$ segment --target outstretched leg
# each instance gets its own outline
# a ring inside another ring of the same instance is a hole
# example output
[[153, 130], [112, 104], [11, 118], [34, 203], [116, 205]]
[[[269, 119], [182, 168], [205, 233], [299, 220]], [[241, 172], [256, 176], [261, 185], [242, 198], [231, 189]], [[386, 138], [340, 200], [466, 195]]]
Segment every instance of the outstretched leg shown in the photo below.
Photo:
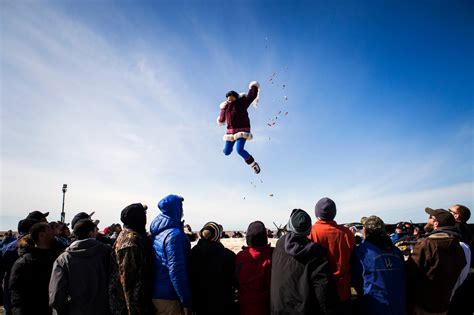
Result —
[[256, 174], [260, 173], [260, 168], [258, 164], [254, 159], [244, 148], [246, 141], [247, 140], [243, 138], [239, 138], [236, 142], [236, 150], [239, 155], [243, 158], [244, 158], [245, 162], [250, 165]]
[[234, 144], [236, 142], [232, 141], [226, 141], [225, 144], [223, 152], [226, 156], [230, 155], [232, 153]]
[[251, 158], [251, 156], [244, 148], [246, 141], [246, 139], [242, 138], [240, 138], [236, 140], [236, 150], [239, 155], [246, 161], [250, 159], [248, 158]]

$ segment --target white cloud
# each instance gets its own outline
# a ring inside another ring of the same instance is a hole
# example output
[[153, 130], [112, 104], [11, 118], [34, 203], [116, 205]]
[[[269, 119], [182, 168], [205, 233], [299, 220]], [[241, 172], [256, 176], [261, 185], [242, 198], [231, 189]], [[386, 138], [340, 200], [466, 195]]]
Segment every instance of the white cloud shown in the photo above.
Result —
[[[75, 18], [44, 4], [39, 5], [10, 2], [1, 9], [1, 155], [0, 229], [15, 227], [17, 221], [33, 210], [50, 211], [53, 218], [59, 218], [62, 183], [70, 184], [65, 203], [68, 216], [80, 211], [96, 211], [96, 217], [106, 224], [118, 221], [120, 210], [129, 203], [142, 201], [149, 205], [149, 221], [157, 214], [156, 202], [170, 192], [185, 196], [185, 216], [195, 229], [209, 220], [215, 220], [230, 228], [245, 228], [250, 221], [260, 219], [268, 225], [285, 222], [292, 208], [301, 207], [311, 212], [317, 198], [325, 194], [333, 196], [341, 210], [340, 221], [356, 221], [363, 211], [379, 211], [390, 219], [398, 219], [397, 209], [418, 211], [426, 206], [447, 206], [447, 201], [472, 203], [472, 181], [458, 184], [444, 183], [431, 187], [422, 184], [439, 174], [451, 162], [454, 152], [444, 155], [450, 147], [441, 148], [426, 161], [411, 156], [383, 161], [376, 165], [366, 165], [360, 170], [376, 170], [379, 174], [363, 175], [338, 174], [339, 183], [331, 183], [331, 190], [303, 165], [293, 165], [278, 160], [291, 159], [291, 151], [302, 144], [286, 139], [282, 130], [254, 127], [256, 142], [251, 147], [266, 164], [265, 173], [256, 178], [237, 156], [224, 157], [221, 153], [223, 130], [214, 126], [218, 100], [215, 86], [209, 87], [210, 96], [196, 90], [194, 84], [202, 85], [226, 78], [232, 86], [238, 83], [248, 69], [241, 68], [228, 49], [197, 26], [195, 32], [212, 59], [214, 79], [207, 73], [189, 77], [184, 66], [174, 60], [169, 48], [164, 52], [155, 48], [161, 44], [186, 49], [186, 45], [176, 36], [156, 38], [156, 44], [137, 38], [138, 48], [113, 44], [106, 35]], [[275, 113], [268, 101], [251, 115], [262, 121]], [[288, 156], [275, 156], [275, 145], [287, 147]], [[465, 127], [459, 136], [472, 141], [472, 128]], [[264, 177], [265, 182], [254, 189], [248, 183]], [[271, 69], [272, 59], [267, 57], [260, 68]], [[230, 67], [237, 72], [231, 77], [226, 76]], [[316, 178], [314, 186], [305, 186], [312, 178]], [[303, 178], [292, 178], [295, 169]], [[284, 173], [276, 169], [280, 164], [285, 167]], [[272, 143], [263, 142], [271, 135]], [[337, 165], [321, 165], [326, 169]], [[245, 87], [246, 82], [237, 86]]]

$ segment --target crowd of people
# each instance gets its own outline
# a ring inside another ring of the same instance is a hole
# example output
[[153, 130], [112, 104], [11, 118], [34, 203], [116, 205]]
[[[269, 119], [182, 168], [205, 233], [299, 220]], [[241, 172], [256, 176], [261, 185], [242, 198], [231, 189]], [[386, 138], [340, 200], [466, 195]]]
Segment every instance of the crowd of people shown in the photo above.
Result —
[[34, 211], [18, 223], [18, 238], [9, 232], [0, 245], [2, 252], [0, 263], [5, 314], [177, 314], [414, 314], [473, 314], [472, 292], [474, 279], [471, 272], [472, 233], [467, 223], [471, 211], [463, 205], [454, 205], [449, 210], [425, 208], [428, 221], [422, 229], [406, 224], [397, 225], [394, 234], [388, 235], [384, 221], [376, 216], [363, 217], [360, 223], [361, 229], [340, 225], [335, 221], [337, 210], [335, 201], [324, 197], [315, 204], [315, 220], [303, 209], [292, 209], [283, 233], [273, 248], [268, 241], [268, 230], [260, 220], [250, 223], [245, 234], [246, 245], [236, 254], [221, 243], [224, 233], [222, 225], [212, 221], [205, 224], [199, 232], [197, 243], [191, 248], [191, 229], [183, 224], [183, 197], [170, 194], [157, 203], [160, 211], [146, 231], [148, 206], [140, 203], [131, 204], [121, 211], [120, 218], [123, 225], [114, 224], [99, 234], [97, 220], [92, 220], [92, 214], [78, 213], [69, 224], [47, 221], [48, 213]]

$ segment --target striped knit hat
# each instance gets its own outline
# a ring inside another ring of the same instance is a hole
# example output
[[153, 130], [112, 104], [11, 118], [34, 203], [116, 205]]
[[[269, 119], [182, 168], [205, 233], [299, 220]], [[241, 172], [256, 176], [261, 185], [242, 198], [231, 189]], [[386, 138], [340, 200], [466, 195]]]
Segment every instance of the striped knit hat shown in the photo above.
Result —
[[205, 239], [211, 241], [219, 241], [222, 235], [222, 230], [223, 232], [222, 226], [214, 222], [207, 222], [200, 231], [199, 234], [200, 238]]

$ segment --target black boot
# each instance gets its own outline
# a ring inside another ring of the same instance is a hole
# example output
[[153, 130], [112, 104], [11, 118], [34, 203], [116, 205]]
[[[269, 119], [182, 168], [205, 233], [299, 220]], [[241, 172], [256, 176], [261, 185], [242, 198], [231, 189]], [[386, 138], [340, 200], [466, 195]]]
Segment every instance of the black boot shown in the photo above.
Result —
[[258, 174], [259, 174], [261, 170], [258, 164], [251, 155], [247, 160], [245, 160], [246, 163], [251, 166], [251, 167], [257, 175]]

